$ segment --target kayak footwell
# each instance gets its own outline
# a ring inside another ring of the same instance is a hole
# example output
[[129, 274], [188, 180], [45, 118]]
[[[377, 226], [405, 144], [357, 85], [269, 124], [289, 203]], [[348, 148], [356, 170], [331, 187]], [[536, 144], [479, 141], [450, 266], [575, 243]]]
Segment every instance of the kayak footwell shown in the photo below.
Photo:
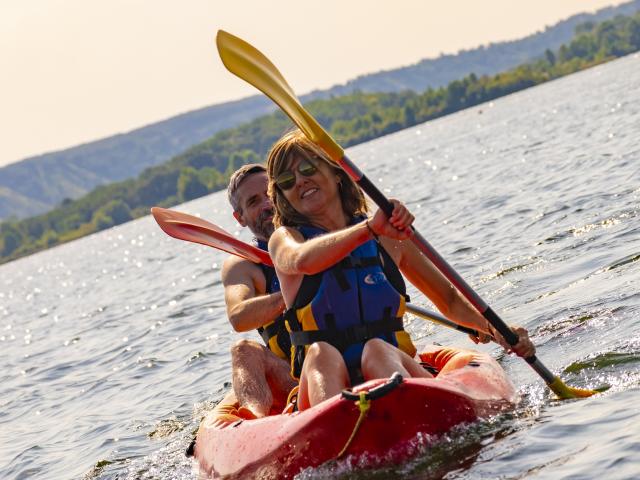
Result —
[[[371, 401], [369, 410], [350, 443], [348, 443], [360, 415], [357, 403], [337, 395], [305, 411], [270, 416], [259, 419], [246, 420], [239, 417], [230, 405], [220, 405], [203, 420], [196, 438], [195, 454], [202, 474], [216, 478], [291, 478], [305, 468], [318, 466], [327, 461], [335, 459], [347, 444], [346, 455], [366, 456], [376, 463], [399, 463], [415, 454], [415, 439], [421, 434], [426, 438], [436, 438], [457, 425], [470, 422], [512, 408], [518, 399], [515, 390], [502, 369], [490, 356], [476, 352], [437, 347], [419, 356], [441, 370], [437, 378], [407, 378], [380, 398]], [[354, 392], [370, 390], [385, 383], [388, 379], [371, 380], [355, 388]]]

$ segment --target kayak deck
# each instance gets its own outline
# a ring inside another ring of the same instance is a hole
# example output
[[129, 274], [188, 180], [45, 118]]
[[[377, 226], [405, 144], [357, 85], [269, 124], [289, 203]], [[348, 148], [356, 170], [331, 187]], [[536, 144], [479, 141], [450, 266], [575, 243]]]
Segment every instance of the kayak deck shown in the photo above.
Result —
[[[225, 407], [217, 408], [203, 420], [196, 439], [195, 452], [202, 473], [213, 478], [291, 478], [305, 468], [318, 466], [337, 457], [347, 444], [346, 455], [365, 456], [374, 464], [401, 462], [415, 454], [415, 439], [419, 436], [435, 439], [457, 425], [472, 422], [512, 407], [517, 401], [517, 393], [501, 368], [488, 354], [440, 348], [421, 354], [422, 359], [437, 367], [441, 373], [435, 378], [408, 378], [380, 398], [371, 401], [369, 409], [358, 429], [354, 432], [360, 413], [357, 403], [337, 395], [305, 411], [270, 416], [260, 419], [246, 420], [224, 413]], [[354, 392], [371, 390], [387, 381], [387, 379], [371, 380], [357, 387]]]

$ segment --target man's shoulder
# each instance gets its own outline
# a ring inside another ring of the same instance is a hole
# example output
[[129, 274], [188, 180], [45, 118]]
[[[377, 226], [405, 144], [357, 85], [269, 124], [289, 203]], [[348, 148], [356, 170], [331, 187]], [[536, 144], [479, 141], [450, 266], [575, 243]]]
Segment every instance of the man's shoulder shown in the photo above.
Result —
[[236, 275], [241, 274], [253, 276], [259, 274], [265, 276], [260, 265], [240, 257], [232, 255], [226, 258], [223, 263], [222, 270], [223, 277], [229, 275]]

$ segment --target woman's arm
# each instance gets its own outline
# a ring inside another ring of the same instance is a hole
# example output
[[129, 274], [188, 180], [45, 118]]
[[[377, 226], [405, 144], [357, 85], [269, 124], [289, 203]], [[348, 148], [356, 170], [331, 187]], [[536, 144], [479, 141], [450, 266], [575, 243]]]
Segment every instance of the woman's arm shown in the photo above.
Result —
[[326, 234], [307, 240], [295, 229], [286, 227], [279, 227], [271, 237], [269, 243], [269, 252], [278, 271], [288, 275], [311, 275], [326, 270], [341, 260], [360, 245], [371, 239], [373, 235], [365, 220], [347, 228]]
[[290, 275], [311, 275], [326, 270], [344, 258], [356, 248], [367, 241], [380, 236], [397, 239], [408, 239], [408, 233], [406, 229], [412, 222], [414, 217], [399, 201], [391, 199], [394, 209], [391, 217], [387, 219], [382, 211], [378, 210], [372, 218], [364, 220], [354, 225], [307, 240], [296, 230], [292, 228], [282, 227], [278, 228], [271, 237], [269, 243], [269, 252], [279, 273]]
[[535, 347], [529, 338], [527, 330], [518, 326], [512, 328], [519, 338], [518, 343], [511, 348], [499, 333], [492, 328], [488, 322], [452, 284], [435, 267], [417, 248], [411, 241], [394, 242], [384, 242], [393, 244], [388, 247], [397, 251], [395, 258], [401, 271], [411, 283], [429, 298], [443, 315], [458, 324], [470, 327], [493, 336], [500, 345], [506, 349], [526, 358], [535, 354]]

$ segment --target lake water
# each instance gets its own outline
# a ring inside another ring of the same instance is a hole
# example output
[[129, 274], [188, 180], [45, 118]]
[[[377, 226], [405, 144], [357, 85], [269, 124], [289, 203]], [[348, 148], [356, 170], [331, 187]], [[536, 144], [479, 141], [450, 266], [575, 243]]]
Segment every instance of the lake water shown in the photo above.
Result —
[[[640, 475], [640, 93], [640, 59], [638, 54], [349, 149], [350, 157], [391, 196], [404, 200], [416, 214], [418, 229], [507, 322], [526, 325], [538, 347], [539, 358], [571, 386], [592, 388], [608, 383], [608, 392], [578, 401], [556, 401], [525, 361], [503, 355], [497, 346], [479, 347], [498, 357], [524, 398], [515, 413], [475, 425], [441, 443], [411, 463], [383, 471], [358, 473], [357, 478], [536, 479], [633, 479]], [[0, 267], [0, 478], [95, 479], [192, 479], [194, 466], [183, 454], [202, 415], [227, 391], [230, 374], [229, 346], [238, 338], [226, 320], [219, 269], [225, 254], [168, 237], [147, 217]], [[223, 191], [178, 207], [248, 238], [234, 223]], [[411, 335], [425, 341], [471, 347], [468, 337], [418, 319], [408, 319]], [[301, 478], [353, 477], [348, 462], [302, 473]], [[413, 290], [413, 302], [433, 308]]]

